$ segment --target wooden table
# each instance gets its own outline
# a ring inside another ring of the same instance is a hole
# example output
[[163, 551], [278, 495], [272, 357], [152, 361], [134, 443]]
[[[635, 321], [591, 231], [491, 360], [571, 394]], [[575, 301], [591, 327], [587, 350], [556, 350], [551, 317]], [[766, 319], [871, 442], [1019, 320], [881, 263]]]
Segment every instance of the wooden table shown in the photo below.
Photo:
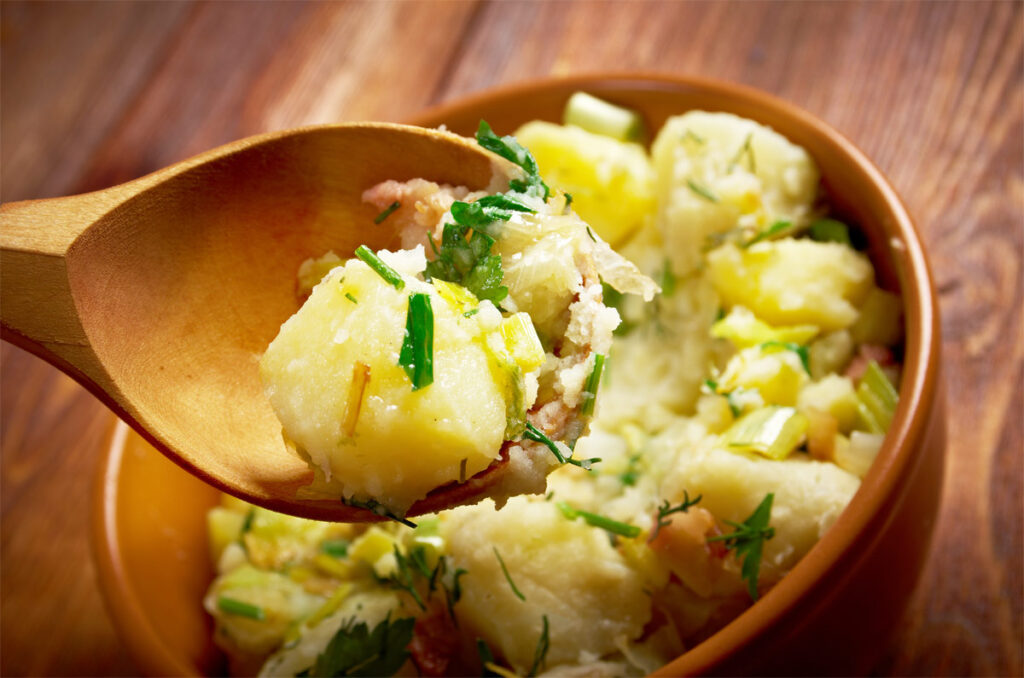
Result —
[[[794, 102], [837, 127], [871, 156], [901, 193], [924, 234], [941, 293], [947, 386], [950, 394], [948, 474], [933, 553], [911, 610], [877, 674], [1022, 675], [1024, 580], [1022, 551], [1024, 331], [1022, 324], [1024, 213], [1024, 3], [880, 3], [464, 2], [231, 3], [3, 3], [1, 8], [2, 201], [80, 193], [137, 177], [205, 149], [250, 134], [312, 123], [365, 119], [400, 120], [426, 107], [492, 86], [541, 76], [627, 69], [693, 74], [748, 83]], [[120, 645], [97, 588], [87, 530], [94, 468], [112, 416], [77, 384], [31, 355], [2, 345], [2, 517], [0, 601], [3, 675], [130, 675], [137, 671]]]

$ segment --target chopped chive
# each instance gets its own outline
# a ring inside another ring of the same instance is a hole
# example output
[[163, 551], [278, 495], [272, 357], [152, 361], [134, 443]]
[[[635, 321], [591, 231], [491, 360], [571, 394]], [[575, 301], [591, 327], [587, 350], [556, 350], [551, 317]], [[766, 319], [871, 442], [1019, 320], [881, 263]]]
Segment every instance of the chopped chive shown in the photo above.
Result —
[[565, 207], [568, 208], [572, 203], [574, 199], [571, 193], [563, 192], [563, 194], [565, 197]]
[[492, 547], [495, 555], [498, 561], [502, 571], [509, 585], [516, 597], [522, 601], [526, 600], [525, 596], [517, 587], [512, 579], [508, 570], [499, 552], [496, 547]]
[[587, 380], [583, 393], [581, 409], [582, 416], [593, 416], [598, 389], [605, 362], [605, 356], [601, 354], [595, 354], [595, 359], [594, 366]]
[[354, 251], [356, 256], [365, 263], [386, 281], [398, 290], [403, 289], [405, 285], [404, 281], [399, 273], [393, 269], [380, 259], [374, 252], [364, 245], [362, 245]]
[[549, 649], [549, 621], [546, 614], [542, 616], [542, 631], [537, 644], [535, 651], [533, 663], [528, 674], [531, 677], [536, 676], [538, 671], [544, 662]]
[[386, 219], [395, 211], [401, 207], [401, 203], [398, 201], [394, 201], [386, 208], [374, 219], [374, 223], [378, 225], [382, 223]]
[[358, 303], [358, 300], [350, 293], [346, 292], [344, 296], [348, 299], [353, 303]]
[[475, 308], [463, 313], [462, 315], [467, 318], [471, 317], [475, 315], [479, 312], [479, 308]]
[[588, 226], [587, 224], [586, 229], [588, 235], [592, 241], [597, 242], [597, 240], [589, 225]]
[[346, 557], [348, 553], [349, 541], [344, 539], [327, 539], [320, 543], [320, 551], [331, 556], [338, 558]]
[[224, 613], [262, 621], [266, 618], [266, 614], [263, 608], [225, 596], [220, 596], [217, 601], [218, 609]]
[[691, 130], [688, 127], [683, 134], [683, 139], [691, 139], [699, 144], [704, 144], [706, 140], [701, 136]]
[[756, 173], [756, 164], [753, 150], [751, 143], [753, 132], [750, 132], [747, 136], [744, 142], [732, 160], [729, 166], [730, 171], [736, 166], [744, 155], [747, 155], [750, 163], [750, 173]]
[[611, 519], [601, 515], [573, 508], [567, 502], [558, 502], [556, 505], [565, 517], [571, 521], [581, 517], [589, 525], [603, 529], [613, 534], [629, 538], [636, 538], [642, 532], [639, 527]]
[[742, 244], [742, 247], [746, 248], [758, 242], [770, 239], [781, 232], [785, 231], [792, 226], [791, 222], [783, 220], [775, 222], [765, 230], [759, 232], [752, 238], [748, 241]]
[[718, 203], [719, 201], [718, 197], [713, 194], [709, 189], [697, 183], [691, 179], [687, 179], [687, 185], [693, 192], [711, 202]]
[[402, 366], [410, 380], [414, 391], [433, 384], [433, 349], [434, 319], [429, 294], [415, 293], [409, 297], [405, 336], [399, 358], [399, 365]]

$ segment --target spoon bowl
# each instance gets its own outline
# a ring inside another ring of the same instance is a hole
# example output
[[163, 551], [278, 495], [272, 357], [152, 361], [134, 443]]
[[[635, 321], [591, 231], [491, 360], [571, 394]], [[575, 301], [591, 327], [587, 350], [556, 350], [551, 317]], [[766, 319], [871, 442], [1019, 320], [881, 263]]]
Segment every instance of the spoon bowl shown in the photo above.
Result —
[[[316, 127], [257, 136], [226, 145], [123, 185], [81, 196], [4, 204], [0, 210], [0, 303], [3, 338], [45, 359], [74, 377], [171, 459], [214, 486], [269, 509], [311, 518], [354, 522], [380, 519], [374, 513], [336, 501], [296, 499], [296, 490], [312, 480], [312, 471], [283, 442], [280, 425], [259, 383], [258, 357], [297, 308], [296, 273], [302, 260], [333, 250], [344, 258], [364, 243], [373, 249], [398, 247], [398, 236], [385, 222], [374, 226], [375, 208], [362, 202], [362, 191], [386, 179], [405, 180], [418, 177], [480, 190], [512, 173], [512, 165], [461, 137], [440, 131], [395, 124], [360, 123]], [[486, 472], [467, 484], [444, 487], [413, 506], [410, 515], [433, 511], [482, 493], [495, 474]]]

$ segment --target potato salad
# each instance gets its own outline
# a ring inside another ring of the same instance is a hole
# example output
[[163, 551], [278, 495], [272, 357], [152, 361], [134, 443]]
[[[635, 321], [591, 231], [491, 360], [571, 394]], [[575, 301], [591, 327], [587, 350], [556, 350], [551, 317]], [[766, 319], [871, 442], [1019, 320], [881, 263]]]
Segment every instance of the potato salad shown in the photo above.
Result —
[[[204, 601], [234, 673], [294, 676], [384, 675], [599, 676], [643, 675], [665, 664], [725, 625], [782, 579], [835, 522], [874, 461], [896, 408], [902, 338], [901, 298], [880, 286], [857, 230], [831, 213], [822, 192], [819, 171], [809, 154], [766, 126], [725, 113], [690, 111], [668, 120], [648, 147], [639, 115], [581, 93], [569, 100], [565, 125], [534, 121], [515, 131], [549, 193], [500, 194], [524, 209], [458, 188], [418, 181], [378, 185], [363, 196], [400, 224], [404, 249], [310, 260], [300, 274], [310, 298], [268, 350], [261, 364], [287, 436], [318, 472], [313, 490], [357, 502], [378, 501], [395, 520], [367, 525], [329, 524], [284, 516], [228, 498], [209, 513], [211, 553], [219, 572]], [[495, 492], [495, 499], [409, 519], [402, 511], [431, 488], [485, 471], [508, 448], [519, 448], [506, 463], [542, 469], [532, 481]], [[432, 384], [425, 386], [420, 348], [406, 348], [422, 306], [434, 313]], [[477, 282], [455, 253], [475, 248], [500, 262]], [[319, 334], [330, 354], [301, 360], [297, 336]], [[461, 228], [460, 211], [509, 213], [478, 228]], [[421, 458], [398, 457], [413, 447]]]

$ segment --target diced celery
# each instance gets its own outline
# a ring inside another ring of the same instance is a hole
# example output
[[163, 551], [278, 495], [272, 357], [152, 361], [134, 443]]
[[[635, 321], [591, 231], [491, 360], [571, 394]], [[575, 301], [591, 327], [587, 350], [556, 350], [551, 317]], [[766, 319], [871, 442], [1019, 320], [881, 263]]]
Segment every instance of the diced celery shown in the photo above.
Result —
[[845, 470], [861, 478], [866, 474], [877, 455], [884, 439], [884, 435], [853, 431], [847, 441], [842, 435], [837, 436], [833, 457], [836, 464]]
[[735, 306], [728, 314], [713, 324], [710, 331], [712, 337], [728, 339], [738, 348], [745, 348], [769, 342], [792, 343], [802, 345], [807, 343], [819, 333], [819, 327], [812, 325], [799, 325], [774, 327], [757, 318], [751, 311], [742, 306]]
[[857, 389], [858, 402], [858, 411], [861, 421], [868, 432], [876, 434], [884, 434], [890, 426], [898, 401], [898, 393], [877, 363], [870, 361]]
[[621, 141], [642, 141], [645, 136], [645, 129], [642, 117], [637, 112], [615, 105], [584, 92], [575, 92], [568, 101], [564, 113], [564, 124], [580, 127], [590, 132], [611, 137]]
[[771, 459], [780, 460], [789, 455], [800, 443], [808, 428], [808, 418], [793, 407], [776, 407], [769, 406], [754, 411], [738, 419], [722, 436], [723, 441], [730, 449], [755, 452]]

